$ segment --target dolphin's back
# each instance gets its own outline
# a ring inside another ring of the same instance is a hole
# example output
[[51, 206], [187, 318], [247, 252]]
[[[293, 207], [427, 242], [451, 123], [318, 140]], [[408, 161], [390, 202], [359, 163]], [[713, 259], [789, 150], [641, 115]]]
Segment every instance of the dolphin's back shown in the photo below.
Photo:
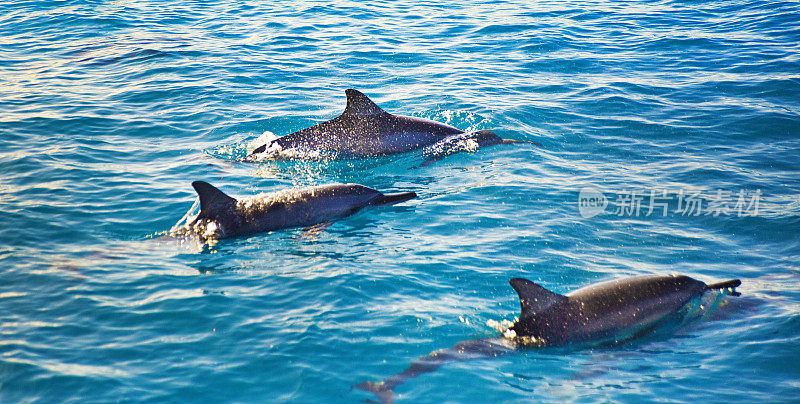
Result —
[[663, 299], [669, 296], [680, 295], [690, 295], [695, 296], [707, 289], [705, 283], [683, 275], [665, 276], [641, 275], [593, 284], [566, 294], [571, 299], [581, 301], [591, 307], [595, 306], [599, 309], [603, 307], [614, 307], [630, 302], [642, 301], [652, 299]]
[[579, 317], [587, 321], [578, 329], [585, 335], [576, 335], [578, 340], [590, 340], [623, 335], [641, 328], [645, 328], [674, 313], [693, 299], [703, 294], [708, 288], [704, 283], [686, 276], [649, 276], [645, 275], [595, 284], [575, 291], [566, 295], [575, 309], [579, 308]]
[[213, 186], [202, 181], [195, 181], [193, 185], [200, 196], [201, 211], [196, 219], [176, 233], [196, 233], [203, 239], [242, 236], [291, 227], [308, 227], [332, 221], [352, 214], [367, 206], [396, 204], [414, 198], [417, 194], [410, 192], [387, 194], [359, 184], [334, 184], [303, 188], [296, 188], [262, 194], [239, 200], [232, 198]]
[[694, 298], [701, 296], [708, 288], [705, 283], [685, 276], [658, 276], [644, 275], [595, 284], [577, 290], [565, 295], [566, 299], [542, 312], [520, 321], [518, 328], [525, 334], [538, 338], [550, 345], [625, 338], [653, 326], [677, 311]]
[[317, 154], [347, 157], [366, 157], [402, 153], [430, 145], [452, 135], [463, 132], [451, 126], [425, 119], [393, 115], [384, 111], [363, 94], [355, 90], [350, 89], [346, 91], [347, 105], [342, 114], [330, 120], [279, 138], [254, 150], [250, 156], [277, 149], [278, 154], [292, 155]]
[[356, 184], [333, 184], [299, 189], [292, 189], [259, 195], [247, 200], [240, 201], [237, 206], [237, 210], [240, 216], [250, 218], [238, 230], [237, 235], [244, 235], [284, 228], [297, 227], [305, 227], [347, 216], [366, 206], [382, 195], [379, 191]]
[[274, 140], [271, 144], [278, 145], [282, 149], [303, 149], [344, 156], [363, 157], [402, 153], [424, 147], [461, 131], [450, 126], [424, 119], [393, 115], [385, 113], [378, 115], [360, 116], [342, 115], [333, 119]]

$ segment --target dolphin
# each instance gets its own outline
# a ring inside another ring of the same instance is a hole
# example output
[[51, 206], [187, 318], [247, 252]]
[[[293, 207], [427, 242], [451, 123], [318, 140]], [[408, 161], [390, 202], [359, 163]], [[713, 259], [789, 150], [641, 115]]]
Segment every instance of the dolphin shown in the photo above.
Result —
[[529, 143], [541, 147], [541, 143], [535, 142], [523, 141], [508, 139], [503, 139], [490, 130], [480, 130], [471, 132], [464, 132], [447, 137], [431, 145], [424, 147], [422, 153], [426, 160], [421, 163], [418, 167], [424, 167], [442, 159], [448, 155], [460, 152], [473, 152], [482, 147], [504, 144]]
[[261, 194], [247, 199], [237, 200], [227, 195], [215, 187], [204, 181], [194, 181], [192, 185], [200, 199], [200, 212], [196, 218], [186, 225], [172, 231], [172, 236], [196, 235], [203, 239], [216, 239], [243, 236], [286, 228], [299, 227], [325, 226], [337, 219], [351, 215], [368, 206], [397, 204], [416, 197], [415, 192], [405, 192], [393, 194], [384, 194], [376, 190], [357, 184], [335, 184], [296, 189], [290, 189], [267, 194]]
[[510, 284], [518, 293], [521, 305], [521, 313], [518, 319], [501, 337], [470, 340], [461, 342], [453, 347], [435, 351], [413, 362], [407, 369], [380, 382], [363, 382], [353, 387], [374, 393], [382, 403], [392, 403], [394, 395], [394, 388], [409, 379], [437, 369], [447, 362], [498, 356], [513, 351], [518, 348], [531, 348], [593, 344], [615, 344], [644, 335], [672, 319], [682, 319], [688, 316], [683, 309], [707, 292], [717, 290], [736, 297], [740, 294], [733, 289], [742, 283], [737, 279], [710, 284], [682, 275], [640, 275], [594, 284], [563, 295], [548, 290], [532, 281], [522, 278], [511, 279]]
[[[402, 153], [428, 146], [454, 135], [466, 133], [454, 127], [426, 119], [394, 115], [386, 112], [361, 92], [353, 89], [346, 89], [347, 102], [344, 113], [330, 120], [276, 139], [257, 148], [242, 160], [247, 161], [257, 161], [285, 157], [321, 156], [332, 157], [351, 157], [358, 158], [379, 156]], [[524, 142], [507, 140], [512, 143]]]
[[731, 289], [740, 285], [741, 281], [737, 279], [709, 285], [684, 275], [640, 275], [594, 284], [563, 295], [552, 292], [529, 280], [522, 278], [511, 279], [510, 284], [518, 293], [521, 305], [521, 313], [517, 322], [510, 329], [515, 339], [527, 345], [544, 346], [558, 346], [573, 343], [598, 342], [617, 342], [643, 334], [653, 329], [692, 300], [711, 290]]

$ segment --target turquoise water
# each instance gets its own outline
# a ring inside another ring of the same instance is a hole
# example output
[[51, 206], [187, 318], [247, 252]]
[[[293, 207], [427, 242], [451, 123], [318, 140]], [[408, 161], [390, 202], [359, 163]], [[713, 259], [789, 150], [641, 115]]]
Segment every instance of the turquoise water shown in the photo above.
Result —
[[[358, 402], [371, 396], [350, 386], [400, 372], [415, 358], [468, 339], [498, 336], [490, 322], [515, 319], [520, 305], [507, 280], [522, 275], [560, 293], [619, 276], [680, 272], [708, 282], [741, 277], [740, 298], [730, 298], [706, 317], [667, 335], [656, 335], [615, 347], [558, 351], [522, 351], [496, 358], [453, 363], [397, 387], [397, 402], [727, 401], [795, 401], [800, 399], [800, 182], [800, 5], [795, 2], [598, 1], [548, 2], [385, 2], [47, 2], [11, 0], [0, 11], [0, 402], [165, 402]], [[451, 156], [430, 166], [410, 169], [424, 160], [419, 153], [365, 160], [249, 164], [236, 162], [262, 138], [287, 134], [340, 114], [346, 88], [358, 88], [389, 112], [437, 120], [465, 130], [491, 129], [503, 137], [539, 142], [543, 145], [503, 145]], [[385, 191], [416, 191], [420, 197], [402, 205], [365, 210], [312, 237], [296, 229], [222, 241], [212, 246], [181, 245], [156, 238], [188, 212], [195, 199], [192, 180], [205, 180], [236, 196], [330, 182], [356, 182]], [[680, 214], [679, 194], [711, 206], [719, 192], [730, 197], [730, 210]], [[607, 198], [605, 213], [582, 216], [578, 201], [583, 188]], [[666, 192], [667, 215], [647, 211], [653, 190]], [[644, 197], [640, 214], [622, 208], [633, 193]], [[735, 206], [740, 191], [748, 204]]]

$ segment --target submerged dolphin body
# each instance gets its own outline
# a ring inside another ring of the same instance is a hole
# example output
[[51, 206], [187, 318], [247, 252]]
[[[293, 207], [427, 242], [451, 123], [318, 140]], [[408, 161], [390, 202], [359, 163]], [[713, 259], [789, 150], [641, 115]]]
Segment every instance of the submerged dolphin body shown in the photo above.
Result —
[[482, 147], [504, 144], [528, 143], [541, 146], [541, 143], [506, 139], [502, 139], [490, 130], [479, 130], [477, 131], [460, 133], [450, 136], [424, 148], [422, 153], [426, 160], [421, 163], [418, 167], [424, 167], [442, 159], [451, 154], [462, 152], [473, 152]]
[[202, 239], [214, 239], [241, 236], [293, 227], [307, 227], [323, 224], [353, 214], [366, 206], [396, 204], [416, 197], [416, 193], [410, 192], [391, 194], [384, 194], [376, 190], [357, 184], [337, 184], [286, 190], [241, 200], [234, 199], [208, 183], [201, 181], [191, 183], [200, 198], [200, 213], [192, 222], [174, 231], [173, 235], [195, 234]]
[[710, 290], [729, 290], [728, 294], [739, 296], [733, 289], [742, 283], [737, 279], [709, 285], [684, 275], [642, 275], [594, 284], [563, 295], [552, 292], [526, 279], [516, 278], [510, 280], [510, 284], [518, 293], [521, 304], [521, 313], [518, 320], [505, 332], [503, 337], [463, 341], [451, 348], [436, 351], [413, 362], [407, 369], [380, 382], [364, 382], [353, 387], [375, 393], [382, 403], [392, 403], [394, 395], [393, 389], [409, 379], [435, 370], [447, 362], [497, 356], [513, 351], [516, 347], [540, 347], [579, 344], [617, 343], [649, 332], [673, 318], [681, 319], [681, 309]]
[[[343, 114], [330, 120], [276, 139], [255, 149], [244, 161], [257, 161], [270, 158], [292, 157], [314, 155], [333, 157], [370, 157], [402, 153], [432, 145], [451, 136], [466, 133], [454, 127], [425, 119], [390, 114], [380, 108], [364, 94], [354, 89], [346, 90], [347, 104]], [[523, 143], [516, 141], [507, 141], [515, 143]]]

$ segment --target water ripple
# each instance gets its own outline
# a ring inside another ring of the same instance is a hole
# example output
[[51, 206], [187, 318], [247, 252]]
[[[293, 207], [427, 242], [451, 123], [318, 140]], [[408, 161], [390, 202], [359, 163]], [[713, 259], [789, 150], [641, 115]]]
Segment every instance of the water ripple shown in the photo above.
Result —
[[[496, 335], [486, 322], [514, 319], [519, 305], [507, 279], [524, 275], [560, 292], [627, 274], [683, 272], [704, 280], [741, 277], [743, 296], [676, 334], [613, 348], [574, 352], [523, 352], [492, 360], [452, 364], [403, 386], [398, 401], [656, 401], [666, 397], [717, 402], [741, 399], [777, 402], [799, 394], [791, 355], [798, 347], [800, 188], [797, 184], [800, 117], [800, 5], [786, 1], [526, 2], [500, 0], [482, 4], [388, 1], [373, 3], [220, 1], [199, 3], [113, 2], [35, 2], [14, 0], [0, 12], [0, 302], [0, 401], [187, 401], [203, 395], [219, 401], [350, 402], [366, 398], [349, 386], [401, 371], [414, 358], [468, 339]], [[499, 146], [453, 155], [420, 170], [421, 155], [412, 154], [362, 161], [240, 163], [236, 160], [264, 133], [281, 136], [341, 114], [345, 88], [359, 88], [390, 112], [436, 120], [466, 130], [490, 129], [505, 137], [539, 142], [544, 146]], [[360, 212], [311, 239], [294, 229], [209, 245], [177, 244], [160, 238], [195, 202], [192, 180], [206, 180], [243, 196], [295, 186], [354, 181], [383, 190], [415, 190], [420, 198], [403, 205]], [[611, 199], [625, 191], [697, 192], [707, 204], [721, 191], [761, 191], [759, 215], [681, 215], [673, 208], [667, 217], [606, 214], [585, 220], [576, 202], [581, 187], [598, 187]]]

